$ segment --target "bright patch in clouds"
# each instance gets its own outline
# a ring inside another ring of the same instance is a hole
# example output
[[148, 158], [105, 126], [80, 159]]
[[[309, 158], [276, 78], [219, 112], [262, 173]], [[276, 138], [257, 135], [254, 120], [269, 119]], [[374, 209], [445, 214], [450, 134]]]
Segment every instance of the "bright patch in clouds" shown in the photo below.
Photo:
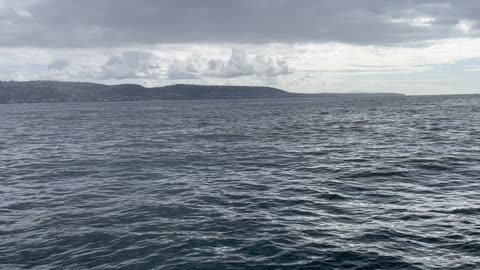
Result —
[[431, 17], [419, 17], [411, 19], [406, 18], [396, 19], [392, 19], [391, 22], [395, 24], [406, 24], [413, 27], [431, 27], [432, 25], [436, 20], [435, 18]]
[[457, 24], [457, 28], [464, 33], [467, 34], [471, 33], [473, 26], [473, 22], [468, 20], [462, 20]]
[[427, 27], [432, 26], [432, 25], [436, 20], [435, 18], [427, 17], [419, 17], [414, 19], [412, 25], [420, 27]]

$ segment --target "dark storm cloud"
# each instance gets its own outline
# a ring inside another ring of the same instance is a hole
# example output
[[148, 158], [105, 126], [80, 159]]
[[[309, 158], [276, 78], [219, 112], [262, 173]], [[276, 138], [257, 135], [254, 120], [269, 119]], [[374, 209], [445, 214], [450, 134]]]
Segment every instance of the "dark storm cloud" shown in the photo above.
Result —
[[[4, 8], [0, 7], [0, 46], [75, 47], [146, 45], [166, 43], [185, 43], [208, 42], [216, 43], [325, 42], [343, 42], [355, 44], [388, 44], [419, 41], [462, 36], [473, 36], [477, 34], [480, 16], [480, 1], [464, 0], [398, 0], [394, 1], [376, 0], [205, 0], [60, 0], [30, 0], [31, 4], [20, 9], [15, 7], [19, 0], [3, 0]], [[468, 22], [472, 29], [468, 31], [459, 31], [457, 26], [461, 20]], [[427, 25], [421, 25], [419, 18], [435, 18]]]

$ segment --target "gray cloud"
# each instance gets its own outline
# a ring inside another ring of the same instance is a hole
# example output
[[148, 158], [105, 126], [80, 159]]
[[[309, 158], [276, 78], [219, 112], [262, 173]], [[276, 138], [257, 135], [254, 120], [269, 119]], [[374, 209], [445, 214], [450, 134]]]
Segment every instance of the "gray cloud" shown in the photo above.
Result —
[[253, 75], [264, 77], [275, 77], [292, 73], [293, 69], [289, 66], [286, 60], [276, 58], [271, 56], [257, 55], [250, 58], [246, 51], [239, 49], [233, 49], [229, 59], [206, 59], [199, 56], [191, 56], [184, 60], [176, 59], [168, 66], [168, 78], [172, 80], [189, 79], [194, 79], [202, 77], [230, 78]]
[[143, 78], [149, 78], [155, 76], [159, 67], [157, 63], [158, 61], [157, 57], [151, 53], [146, 52], [130, 51], [118, 55], [114, 55], [109, 58], [106, 63], [101, 66], [101, 73], [100, 77], [103, 79], [120, 79]]
[[[67, 47], [95, 47], [203, 42], [214, 43], [331, 42], [343, 42], [357, 44], [390, 44], [454, 37], [479, 35], [480, 1], [464, 0], [398, 0], [394, 1], [374, 0], [293, 0], [202, 0], [136, 0], [41, 0], [31, 1], [3, 0], [3, 8], [0, 4], [0, 46]], [[467, 31], [460, 31], [458, 26], [461, 21], [466, 22], [472, 27]]]
[[202, 68], [202, 62], [201, 58], [197, 55], [191, 56], [185, 59], [174, 59], [173, 62], [168, 65], [168, 79], [175, 80], [188, 80], [195, 79], [199, 78]]
[[60, 71], [65, 69], [71, 65], [71, 62], [65, 59], [54, 59], [48, 66], [48, 70], [55, 71]]

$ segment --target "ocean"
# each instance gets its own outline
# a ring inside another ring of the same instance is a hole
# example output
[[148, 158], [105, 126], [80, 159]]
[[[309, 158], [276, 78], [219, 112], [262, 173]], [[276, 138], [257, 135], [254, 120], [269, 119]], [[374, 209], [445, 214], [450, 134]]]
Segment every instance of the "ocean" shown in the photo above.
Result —
[[226, 100], [36, 104], [0, 104], [0, 270], [26, 269], [302, 269], [480, 269], [480, 96], [346, 96], [304, 99]]

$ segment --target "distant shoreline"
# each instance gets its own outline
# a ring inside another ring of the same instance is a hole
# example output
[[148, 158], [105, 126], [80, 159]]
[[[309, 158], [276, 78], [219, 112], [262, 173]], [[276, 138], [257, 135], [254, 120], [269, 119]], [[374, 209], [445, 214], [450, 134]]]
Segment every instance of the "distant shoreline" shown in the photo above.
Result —
[[255, 86], [198, 85], [180, 84], [150, 88], [135, 84], [126, 84], [112, 85], [84, 82], [46, 81], [0, 81], [0, 104], [53, 103], [109, 102], [132, 101], [207, 100], [244, 100], [267, 99], [285, 99], [314, 98], [339, 97], [419, 97], [434, 96], [438, 97], [447, 96], [479, 96], [480, 94], [451, 94], [429, 95], [408, 95], [397, 93], [354, 92], [350, 93], [295, 93], [271, 87]]
[[405, 94], [389, 93], [294, 93], [285, 91], [277, 88], [260, 86], [236, 86], [214, 85], [199, 85], [179, 84], [160, 87], [155, 87], [149, 88], [136, 84], [126, 84], [112, 85], [84, 82], [42, 81], [0, 81], [0, 103], [4, 104], [27, 103], [52, 103], [75, 102], [98, 102], [131, 101], [176, 100], [210, 100], [253, 99], [296, 98], [322, 97], [343, 96], [386, 96], [403, 97]]

